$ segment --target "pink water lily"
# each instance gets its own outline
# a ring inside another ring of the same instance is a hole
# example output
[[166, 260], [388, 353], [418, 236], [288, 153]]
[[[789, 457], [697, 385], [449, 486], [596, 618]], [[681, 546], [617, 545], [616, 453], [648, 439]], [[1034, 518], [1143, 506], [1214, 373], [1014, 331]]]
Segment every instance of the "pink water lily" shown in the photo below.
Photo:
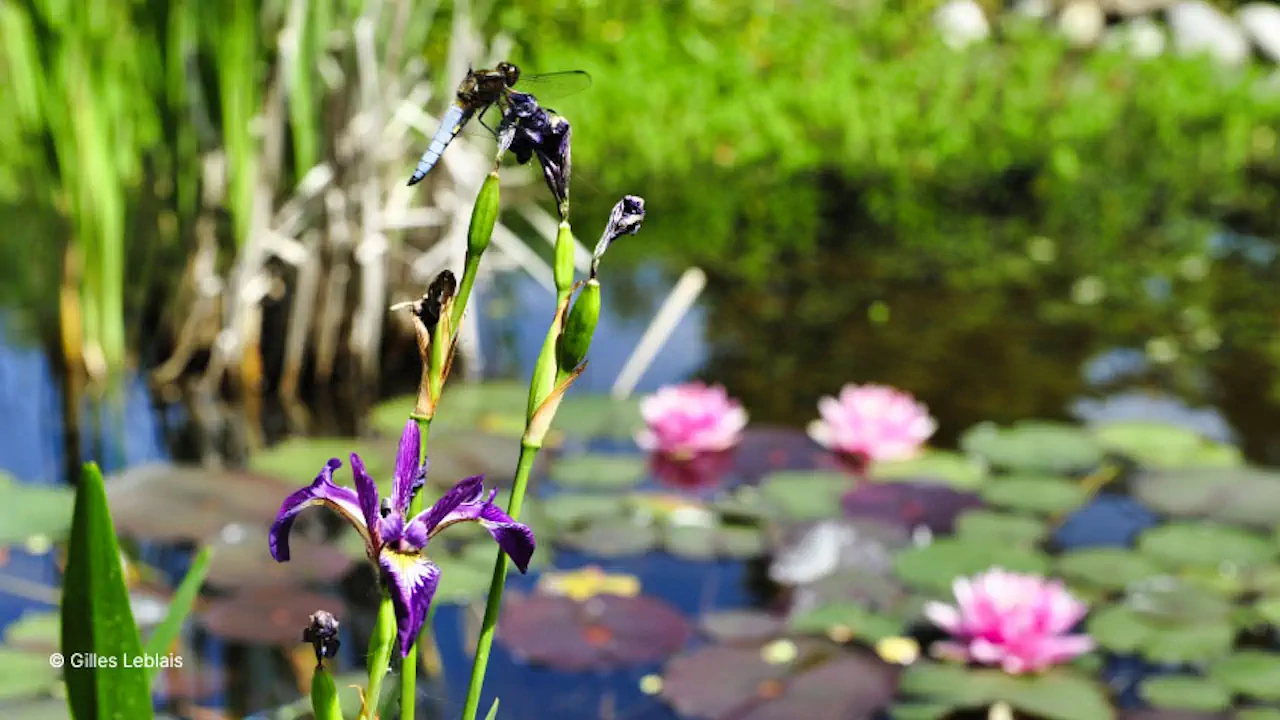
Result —
[[1038, 672], [1093, 650], [1094, 642], [1089, 636], [1068, 634], [1087, 613], [1087, 606], [1072, 596], [1059, 581], [1051, 581], [1039, 576], [1014, 573], [995, 568], [972, 578], [958, 578], [953, 585], [956, 606], [933, 602], [926, 606], [925, 615], [931, 622], [951, 635], [952, 640], [935, 644], [934, 653], [940, 657], [999, 667], [1011, 674]]
[[855, 459], [859, 465], [877, 461], [889, 461], [909, 459], [917, 455], [922, 445], [937, 431], [937, 425], [925, 406], [910, 394], [888, 386], [872, 384], [861, 385], [846, 384], [837, 397], [825, 396], [820, 399], [818, 405], [821, 418], [810, 423], [808, 433], [812, 439], [830, 450]]
[[700, 454], [726, 451], [737, 444], [748, 419], [747, 412], [720, 385], [708, 386], [702, 383], [694, 382], [686, 384], [666, 386], [641, 401], [640, 410], [647, 427], [637, 435], [636, 440], [642, 449], [680, 460], [689, 460]]

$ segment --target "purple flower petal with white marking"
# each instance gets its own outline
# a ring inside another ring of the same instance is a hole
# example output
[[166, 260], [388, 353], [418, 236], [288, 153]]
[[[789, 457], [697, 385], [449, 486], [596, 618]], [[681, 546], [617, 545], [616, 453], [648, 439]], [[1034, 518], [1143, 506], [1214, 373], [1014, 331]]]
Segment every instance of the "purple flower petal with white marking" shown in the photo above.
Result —
[[468, 521], [482, 524], [523, 574], [537, 545], [530, 528], [513, 520], [492, 502], [497, 490], [484, 493], [482, 476], [466, 477], [431, 506], [409, 521], [407, 517], [412, 496], [421, 487], [427, 466], [418, 464], [421, 438], [417, 423], [411, 420], [406, 425], [400, 443], [391, 495], [383, 506], [375, 484], [358, 455], [351, 454], [354, 490], [336, 485], [332, 480], [333, 472], [341, 466], [339, 459], [331, 459], [313, 483], [286, 498], [269, 533], [271, 556], [281, 563], [289, 560], [288, 534], [299, 511], [314, 505], [325, 505], [339, 512], [365, 538], [367, 554], [378, 567], [380, 581], [392, 599], [397, 619], [399, 644], [402, 654], [407, 654], [422, 627], [441, 575], [439, 569], [424, 552], [432, 537], [454, 523]]

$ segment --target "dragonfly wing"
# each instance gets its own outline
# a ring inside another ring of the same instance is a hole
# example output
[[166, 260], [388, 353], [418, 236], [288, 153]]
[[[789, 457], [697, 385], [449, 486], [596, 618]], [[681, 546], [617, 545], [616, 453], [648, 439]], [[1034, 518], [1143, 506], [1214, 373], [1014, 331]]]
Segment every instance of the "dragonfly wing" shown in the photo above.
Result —
[[426, 176], [438, 161], [449, 144], [458, 134], [474, 114], [474, 110], [454, 104], [446, 112], [439, 128], [433, 137], [428, 148], [422, 155], [412, 176], [408, 182], [410, 186], [417, 184]]
[[565, 71], [539, 74], [522, 75], [516, 86], [518, 90], [532, 94], [540, 100], [552, 100], [565, 97], [585, 90], [591, 86], [593, 80], [588, 72], [580, 70]]

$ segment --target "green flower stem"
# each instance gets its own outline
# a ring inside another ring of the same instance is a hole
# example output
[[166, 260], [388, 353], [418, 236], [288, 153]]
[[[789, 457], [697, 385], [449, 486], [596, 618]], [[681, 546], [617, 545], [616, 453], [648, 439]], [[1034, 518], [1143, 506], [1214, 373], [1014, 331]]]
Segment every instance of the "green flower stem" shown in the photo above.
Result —
[[[472, 672], [462, 718], [464, 720], [475, 720], [479, 711], [480, 697], [499, 614], [507, 570], [507, 557], [499, 548], [488, 595], [485, 612], [474, 658]], [[506, 512], [515, 520], [519, 519], [528, 482], [539, 448], [523, 442]]]
[[451, 322], [450, 326], [454, 335], [458, 334], [461, 323], [477, 274], [480, 262], [480, 255], [468, 253], [465, 262], [463, 274], [459, 284], [459, 288], [454, 298], [451, 315]]
[[476, 277], [481, 257], [489, 245], [495, 228], [500, 206], [499, 175], [495, 168], [487, 177], [478, 193], [468, 228], [468, 244], [463, 275], [455, 297], [451, 317], [451, 326], [453, 334], [457, 333]]
[[397, 630], [393, 604], [389, 594], [384, 591], [374, 632], [371, 638], [368, 660], [369, 677], [365, 699], [365, 711], [361, 715], [361, 720], [367, 720], [375, 714], [381, 694], [382, 683], [389, 666], [393, 647], [396, 643]]
[[[424, 624], [417, 640], [402, 661], [401, 672], [401, 718], [411, 719], [415, 717], [416, 705], [417, 648], [423, 642], [431, 627], [431, 620], [434, 614], [434, 604], [427, 620]], [[429, 418], [413, 417], [419, 427], [421, 439], [420, 444], [419, 465], [426, 460], [429, 433], [431, 420]], [[408, 518], [412, 518], [422, 511], [423, 493], [420, 491], [411, 497]]]

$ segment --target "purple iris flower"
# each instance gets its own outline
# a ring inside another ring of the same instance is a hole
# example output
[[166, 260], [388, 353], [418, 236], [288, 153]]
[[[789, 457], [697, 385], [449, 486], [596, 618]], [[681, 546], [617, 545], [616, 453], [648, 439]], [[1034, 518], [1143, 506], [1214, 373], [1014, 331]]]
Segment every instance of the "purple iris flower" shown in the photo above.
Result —
[[291, 494], [284, 502], [269, 532], [270, 553], [279, 563], [290, 560], [288, 535], [295, 518], [304, 508], [324, 504], [344, 516], [364, 538], [368, 556], [378, 569], [383, 586], [388, 590], [394, 605], [401, 655], [407, 654], [419, 633], [439, 581], [440, 570], [424, 553], [432, 537], [456, 522], [478, 522], [485, 528], [523, 574], [535, 549], [534, 534], [526, 525], [516, 522], [492, 502], [497, 489], [484, 493], [482, 475], [464, 478], [435, 503], [415, 517], [407, 518], [411, 498], [425, 479], [426, 464], [419, 465], [420, 433], [417, 423], [409, 419], [400, 440], [391, 497], [382, 502], [375, 484], [357, 453], [350, 454], [355, 490], [333, 484], [332, 475], [342, 464], [338, 458], [330, 459], [312, 484]]

